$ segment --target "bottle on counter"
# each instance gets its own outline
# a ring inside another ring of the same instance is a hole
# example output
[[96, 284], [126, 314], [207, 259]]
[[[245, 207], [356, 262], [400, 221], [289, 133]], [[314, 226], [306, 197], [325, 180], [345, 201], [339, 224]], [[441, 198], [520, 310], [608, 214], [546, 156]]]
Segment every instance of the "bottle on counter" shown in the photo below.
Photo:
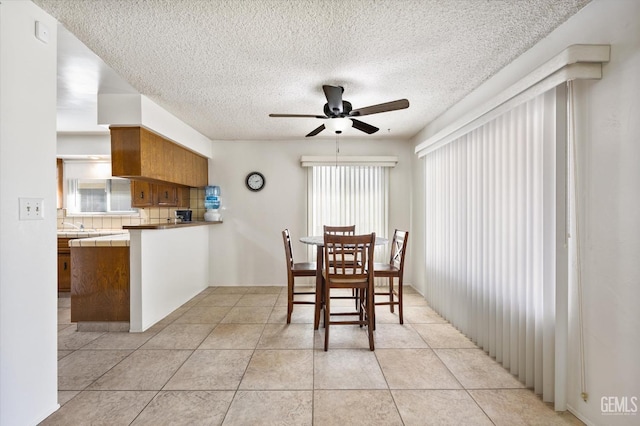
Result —
[[204, 215], [204, 221], [222, 221], [221, 215], [219, 211], [221, 205], [220, 192], [220, 186], [206, 186], [205, 189], [205, 198], [204, 202], [206, 211]]

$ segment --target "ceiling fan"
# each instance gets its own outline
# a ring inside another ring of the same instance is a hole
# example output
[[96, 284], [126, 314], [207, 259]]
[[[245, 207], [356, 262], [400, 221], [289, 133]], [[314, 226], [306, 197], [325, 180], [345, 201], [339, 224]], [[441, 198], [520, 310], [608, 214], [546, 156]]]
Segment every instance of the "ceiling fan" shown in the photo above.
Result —
[[345, 89], [341, 86], [322, 85], [327, 102], [324, 106], [324, 115], [294, 114], [269, 114], [270, 117], [282, 117], [315, 118], [328, 120], [305, 136], [312, 137], [327, 129], [339, 134], [347, 127], [353, 127], [368, 134], [373, 134], [380, 129], [359, 120], [353, 117], [357, 117], [409, 108], [409, 101], [406, 99], [402, 99], [356, 109], [352, 109], [352, 104], [341, 97]]

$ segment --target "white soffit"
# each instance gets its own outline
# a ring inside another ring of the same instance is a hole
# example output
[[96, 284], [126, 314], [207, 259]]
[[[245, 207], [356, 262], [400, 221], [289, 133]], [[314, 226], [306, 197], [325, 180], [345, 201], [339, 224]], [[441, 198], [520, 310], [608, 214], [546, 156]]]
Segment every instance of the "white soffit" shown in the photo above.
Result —
[[572, 45], [536, 69], [519, 81], [468, 113], [455, 122], [416, 146], [415, 153], [422, 157], [444, 145], [456, 139], [518, 105], [558, 85], [568, 81], [579, 79], [602, 79], [602, 64], [610, 61], [610, 45]]
[[190, 150], [207, 157], [212, 157], [210, 140], [206, 137], [159, 106], [145, 96], [141, 95], [121, 94], [99, 94], [98, 99], [98, 124], [122, 127], [139, 126], [144, 127]]

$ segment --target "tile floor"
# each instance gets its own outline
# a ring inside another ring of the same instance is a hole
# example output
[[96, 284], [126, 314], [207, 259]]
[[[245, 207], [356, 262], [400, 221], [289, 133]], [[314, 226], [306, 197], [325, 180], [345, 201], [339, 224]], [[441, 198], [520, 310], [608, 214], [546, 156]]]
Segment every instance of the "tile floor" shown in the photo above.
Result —
[[210, 287], [144, 333], [78, 332], [70, 320], [69, 298], [59, 298], [59, 400], [61, 408], [44, 421], [43, 425], [423, 425], [572, 425], [583, 424], [569, 413], [557, 413], [431, 309], [420, 295], [408, 288], [405, 294], [405, 324], [401, 325], [387, 307], [378, 306], [374, 353], [369, 351], [366, 330], [357, 326], [336, 326], [332, 327], [329, 352], [323, 352], [323, 331], [313, 331], [313, 306], [295, 305], [292, 324], [286, 325], [286, 289], [281, 287]]

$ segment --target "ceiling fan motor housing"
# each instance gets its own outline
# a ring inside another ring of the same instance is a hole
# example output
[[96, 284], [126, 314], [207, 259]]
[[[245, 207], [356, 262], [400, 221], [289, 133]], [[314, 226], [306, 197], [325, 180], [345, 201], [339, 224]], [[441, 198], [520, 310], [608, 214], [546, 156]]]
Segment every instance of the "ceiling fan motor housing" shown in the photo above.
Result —
[[323, 111], [326, 116], [331, 118], [336, 117], [345, 117], [349, 115], [352, 110], [352, 105], [350, 102], [343, 100], [342, 103], [342, 111], [332, 111], [330, 108], [328, 103], [325, 103]]

